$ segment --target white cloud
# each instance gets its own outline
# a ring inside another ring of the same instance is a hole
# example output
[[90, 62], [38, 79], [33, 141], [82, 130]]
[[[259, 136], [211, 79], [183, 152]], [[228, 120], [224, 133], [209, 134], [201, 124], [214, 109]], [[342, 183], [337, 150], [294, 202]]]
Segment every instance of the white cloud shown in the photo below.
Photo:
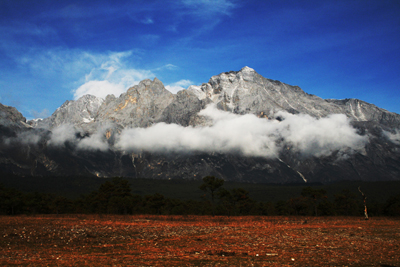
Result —
[[392, 142], [398, 145], [400, 145], [400, 130], [398, 129], [396, 129], [394, 133], [389, 132], [387, 131], [383, 131], [383, 132], [386, 137], [387, 138]]
[[202, 115], [210, 116], [214, 122], [213, 126], [196, 128], [194, 127], [185, 127], [174, 124], [159, 123], [149, 128], [139, 128], [127, 129], [122, 132], [119, 140], [117, 143], [117, 147], [124, 150], [131, 150], [138, 151], [143, 150], [155, 152], [163, 152], [167, 151], [182, 152], [186, 151], [209, 152], [239, 152], [248, 156], [252, 155], [259, 156], [271, 157], [276, 154], [276, 148], [273, 140], [266, 135], [262, 135], [262, 130], [274, 125], [266, 123], [256, 123], [259, 119], [253, 115], [238, 116], [234, 114], [220, 111], [211, 106], [199, 113]]
[[22, 144], [31, 145], [36, 145], [40, 141], [42, 137], [40, 132], [36, 132], [32, 133], [30, 131], [19, 133], [17, 138]]
[[50, 138], [47, 143], [48, 145], [55, 146], [64, 146], [65, 142], [69, 141], [70, 142], [75, 142], [76, 140], [76, 130], [72, 124], [65, 124], [60, 126], [53, 129], [52, 128], [52, 133]]
[[[185, 35], [179, 42], [181, 47], [186, 46], [204, 34], [209, 34], [222, 20], [226, 16], [230, 16], [233, 10], [239, 6], [236, 1], [230, 0], [182, 0], [175, 3], [177, 8], [175, 23], [168, 25], [167, 30], [174, 32], [178, 32], [185, 31]], [[197, 26], [190, 28], [189, 35], [186, 27], [181, 28], [180, 25], [187, 21], [197, 23]]]
[[192, 81], [183, 79], [177, 82], [165, 86], [166, 89], [175, 94], [179, 91], [183, 90], [190, 86], [194, 84]]
[[4, 139], [4, 144], [9, 145], [13, 144], [13, 145], [17, 144], [28, 145], [37, 145], [42, 138], [43, 133], [38, 131], [31, 130], [29, 131], [25, 131], [18, 133], [17, 132], [17, 136]]
[[104, 97], [108, 94], [112, 94], [118, 96], [127, 89], [132, 86], [137, 84], [142, 80], [148, 78], [153, 78], [156, 76], [149, 70], [139, 69], [132, 67], [132, 62], [135, 62], [137, 56], [134, 50], [123, 51], [119, 52], [95, 53], [80, 50], [58, 49], [53, 49], [43, 50], [33, 49], [30, 52], [16, 58], [17, 62], [30, 68], [36, 74], [47, 79], [53, 76], [62, 82], [59, 86], [69, 88], [73, 95], [74, 99], [77, 99], [85, 94], [92, 94], [99, 97]]
[[172, 70], [178, 68], [178, 67], [172, 64], [166, 64], [164, 67], [169, 70]]
[[125, 87], [121, 84], [117, 84], [109, 83], [111, 82], [104, 80], [106, 81], [89, 81], [82, 85], [77, 89], [74, 92], [74, 99], [77, 99], [84, 95], [88, 94], [103, 98], [104, 99], [107, 95], [112, 94], [116, 96], [118, 96], [125, 91]]
[[145, 18], [140, 21], [140, 22], [144, 24], [153, 24], [154, 22], [152, 18], [148, 17]]
[[105, 124], [107, 125], [100, 126], [95, 133], [78, 141], [77, 147], [78, 149], [87, 150], [95, 150], [106, 151], [109, 149], [109, 145], [107, 141], [106, 134], [107, 131], [111, 128], [113, 128], [113, 126], [109, 124]]
[[81, 139], [77, 137], [78, 132], [72, 124], [64, 124], [60, 126], [52, 129], [52, 133], [50, 138], [47, 143], [48, 145], [53, 146], [61, 147], [65, 145], [65, 142], [70, 142], [75, 145], [76, 148], [82, 150], [94, 150], [107, 151], [109, 148], [105, 135], [106, 131], [114, 127], [109, 124], [98, 127], [97, 131], [93, 134], [85, 137]]
[[282, 112], [278, 114], [283, 119], [282, 123], [275, 120], [262, 119], [250, 114], [244, 115], [239, 115], [218, 110], [214, 106], [210, 106], [200, 112], [200, 115], [206, 116], [212, 119], [214, 125], [205, 127], [185, 127], [174, 124], [159, 123], [147, 128], [136, 128], [123, 130], [116, 145], [118, 149], [138, 151], [143, 150], [154, 152], [163, 152], [170, 151], [177, 152], [188, 151], [229, 153], [238, 152], [246, 156], [259, 156], [269, 158], [278, 157], [280, 150], [284, 147], [290, 146], [305, 156], [329, 156], [333, 151], [348, 148], [355, 150], [363, 146], [366, 139], [356, 133], [355, 129], [351, 127], [345, 115], [333, 115], [326, 118], [316, 119], [306, 115], [294, 115]]
[[126, 51], [122, 52], [117, 52], [111, 53], [107, 56], [102, 55], [99, 57], [95, 57], [95, 63], [90, 71], [90, 72], [85, 75], [85, 83], [80, 86], [75, 90], [73, 90], [74, 100], [86, 94], [90, 94], [104, 98], [109, 94], [113, 94], [117, 97], [124, 92], [130, 87], [139, 83], [141, 80], [154, 77], [154, 74], [148, 70], [140, 70], [129, 67], [126, 61], [132, 54], [132, 51]]
[[[268, 158], [277, 158], [282, 150], [287, 148], [306, 157], [314, 157], [329, 156], [335, 151], [339, 151], [338, 160], [343, 159], [355, 151], [362, 151], [368, 137], [359, 135], [351, 125], [349, 120], [344, 114], [336, 114], [317, 119], [308, 115], [300, 114], [295, 115], [285, 112], [279, 112], [274, 116], [280, 120], [260, 118], [252, 114], [240, 115], [219, 110], [213, 105], [199, 112], [199, 115], [207, 117], [212, 121], [212, 126], [194, 127], [185, 127], [175, 124], [158, 123], [148, 128], [128, 128], [123, 130], [116, 140], [115, 149], [126, 151], [172, 152], [239, 153], [245, 156], [256, 156]], [[48, 145], [57, 146], [63, 146], [67, 140], [75, 145], [76, 149], [106, 151], [110, 148], [106, 136], [107, 131], [116, 127], [112, 125], [104, 125], [99, 127], [95, 133], [82, 139], [76, 137], [77, 130], [69, 123], [53, 129]], [[41, 138], [40, 132], [23, 132], [16, 137], [5, 140], [6, 144], [19, 142], [25, 144], [37, 144]], [[395, 143], [400, 143], [400, 132], [384, 134]]]
[[368, 137], [358, 135], [355, 129], [350, 125], [349, 120], [344, 114], [336, 114], [330, 115], [324, 118], [317, 119], [308, 115], [303, 114], [295, 115], [285, 112], [280, 112], [276, 115], [283, 119], [278, 130], [280, 137], [284, 138], [285, 142], [293, 146], [304, 155], [309, 156], [328, 156], [334, 151], [344, 148], [351, 148], [356, 150], [362, 148]]
[[90, 136], [85, 138], [80, 141], [79, 140], [78, 146], [77, 144], [78, 149], [87, 150], [94, 150], [107, 151], [109, 148], [108, 144], [105, 139], [105, 138], [102, 133], [98, 132], [94, 134], [93, 134]]
[[164, 65], [160, 67], [153, 69], [153, 71], [158, 71], [166, 69], [167, 70], [174, 70], [178, 68], [178, 67], [172, 64], [168, 64]]
[[183, 0], [182, 3], [187, 7], [192, 9], [192, 12], [200, 16], [211, 16], [215, 14], [215, 13], [230, 14], [231, 10], [238, 6], [233, 2], [235, 1], [223, 0]]

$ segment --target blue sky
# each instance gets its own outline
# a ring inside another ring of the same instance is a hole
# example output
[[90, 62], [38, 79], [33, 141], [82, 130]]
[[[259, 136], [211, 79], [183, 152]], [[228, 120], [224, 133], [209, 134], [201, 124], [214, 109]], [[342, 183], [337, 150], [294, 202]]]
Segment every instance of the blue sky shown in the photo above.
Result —
[[172, 91], [207, 82], [212, 75], [249, 66], [265, 77], [301, 87], [306, 92], [325, 98], [358, 98], [393, 112], [400, 113], [400, 1], [370, 0], [294, 1], [285, 0], [257, 1], [220, 0], [106, 1], [0, 0], [0, 103], [16, 107], [28, 119], [48, 116], [66, 100], [73, 100], [86, 93], [104, 96], [109, 93], [119, 94], [143, 79], [157, 77]]

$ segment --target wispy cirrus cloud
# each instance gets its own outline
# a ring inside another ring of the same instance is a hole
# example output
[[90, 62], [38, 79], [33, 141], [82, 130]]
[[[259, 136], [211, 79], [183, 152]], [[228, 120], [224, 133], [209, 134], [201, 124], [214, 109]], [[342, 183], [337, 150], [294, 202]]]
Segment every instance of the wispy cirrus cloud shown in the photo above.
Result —
[[10, 25], [5, 26], [5, 25], [0, 26], [0, 32], [4, 38], [5, 36], [10, 37], [19, 37], [23, 36], [27, 37], [38, 36], [45, 36], [56, 35], [56, 30], [49, 26], [39, 26], [36, 24], [30, 22], [20, 21], [14, 21], [16, 22], [11, 22]]
[[178, 69], [178, 66], [176, 66], [172, 64], [166, 64], [160, 67], [158, 67], [154, 69], [151, 70], [153, 71], [169, 70], [174, 70]]
[[73, 90], [74, 100], [86, 94], [89, 94], [104, 98], [109, 94], [114, 94], [116, 97], [125, 92], [127, 88], [139, 83], [141, 80], [154, 77], [155, 75], [149, 70], [131, 68], [126, 60], [132, 55], [132, 51], [127, 51], [123, 52], [119, 52], [109, 53], [107, 56], [101, 55], [101, 60], [95, 65], [93, 65], [89, 73], [85, 75], [85, 82], [77, 88]]
[[130, 63], [134, 61], [136, 56], [134, 50], [115, 52], [96, 53], [75, 49], [65, 49], [58, 48], [54, 49], [34, 49], [16, 59], [19, 64], [26, 67], [32, 72], [43, 77], [56, 76], [67, 83], [62, 86], [69, 89], [75, 100], [86, 94], [91, 94], [103, 98], [109, 94], [113, 94], [117, 96], [126, 91], [126, 89], [138, 83], [142, 80], [148, 78], [153, 78], [155, 75], [149, 70], [136, 68]]
[[152, 18], [148, 17], [145, 18], [140, 20], [141, 23], [146, 24], [153, 24], [154, 22], [154, 20]]
[[[174, 14], [176, 17], [175, 21], [168, 26], [168, 30], [175, 33], [180, 33], [185, 32], [180, 41], [183, 46], [187, 46], [204, 34], [209, 33], [221, 22], [223, 18], [232, 14], [233, 10], [240, 6], [235, 1], [229, 0], [217, 0], [213, 1], [209, 0], [183, 0], [175, 3], [178, 8]], [[186, 30], [190, 27], [190, 31]]]
[[234, 1], [226, 0], [214, 0], [216, 1], [208, 0], [182, 0], [183, 5], [191, 10], [190, 12], [196, 15], [201, 16], [208, 16], [206, 17], [212, 16], [216, 14], [222, 14], [229, 15], [233, 9], [237, 7], [237, 5]]
[[132, 52], [128, 51], [129, 52], [116, 53], [112, 53], [107, 57], [104, 60], [100, 65], [94, 66], [90, 72], [85, 78], [85, 83], [75, 90], [73, 90], [74, 96], [74, 100], [86, 94], [91, 94], [103, 98], [109, 94], [113, 94], [117, 96], [126, 91], [126, 89], [134, 85], [138, 84], [141, 80], [154, 77], [155, 76], [150, 70], [136, 69], [131, 67], [123, 60], [130, 56]]
[[112, 94], [116, 96], [118, 96], [124, 92], [125, 91], [125, 87], [121, 84], [115, 84], [108, 81], [107, 80], [99, 81], [93, 80], [95, 81], [89, 81], [85, 83], [75, 90], [73, 91], [75, 100], [78, 99], [83, 96], [88, 94], [103, 98], [103, 99], [108, 95]]
[[120, 13], [124, 6], [118, 5], [101, 4], [89, 5], [84, 4], [86, 3], [78, 4], [68, 4], [68, 1], [61, 4], [59, 8], [45, 10], [36, 15], [38, 19], [54, 19], [58, 20], [63, 19], [85, 19], [89, 18], [98, 17], [107, 18], [108, 15], [112, 15], [118, 13]]

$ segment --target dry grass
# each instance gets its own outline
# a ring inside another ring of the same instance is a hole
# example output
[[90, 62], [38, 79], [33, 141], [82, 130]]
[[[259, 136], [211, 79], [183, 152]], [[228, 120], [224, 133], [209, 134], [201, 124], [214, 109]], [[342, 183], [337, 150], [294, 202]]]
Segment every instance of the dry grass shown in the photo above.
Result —
[[91, 215], [57, 216], [28, 216], [0, 217], [0, 266], [193, 266], [379, 266], [383, 265], [400, 266], [400, 220], [391, 218], [373, 218], [368, 221], [361, 218], [329, 217], [229, 217], [191, 216], [99, 216]]

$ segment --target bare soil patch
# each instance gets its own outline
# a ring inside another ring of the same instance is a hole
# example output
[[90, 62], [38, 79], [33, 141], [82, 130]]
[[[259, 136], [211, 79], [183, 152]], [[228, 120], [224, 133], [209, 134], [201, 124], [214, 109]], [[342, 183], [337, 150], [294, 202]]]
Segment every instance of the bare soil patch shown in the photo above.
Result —
[[400, 220], [395, 218], [372, 218], [368, 221], [354, 217], [258, 217], [254, 216], [234, 217], [190, 216], [122, 216], [74, 215], [62, 216], [51, 215], [47, 216], [0, 216], [0, 266], [193, 266], [386, 266], [400, 266]]

